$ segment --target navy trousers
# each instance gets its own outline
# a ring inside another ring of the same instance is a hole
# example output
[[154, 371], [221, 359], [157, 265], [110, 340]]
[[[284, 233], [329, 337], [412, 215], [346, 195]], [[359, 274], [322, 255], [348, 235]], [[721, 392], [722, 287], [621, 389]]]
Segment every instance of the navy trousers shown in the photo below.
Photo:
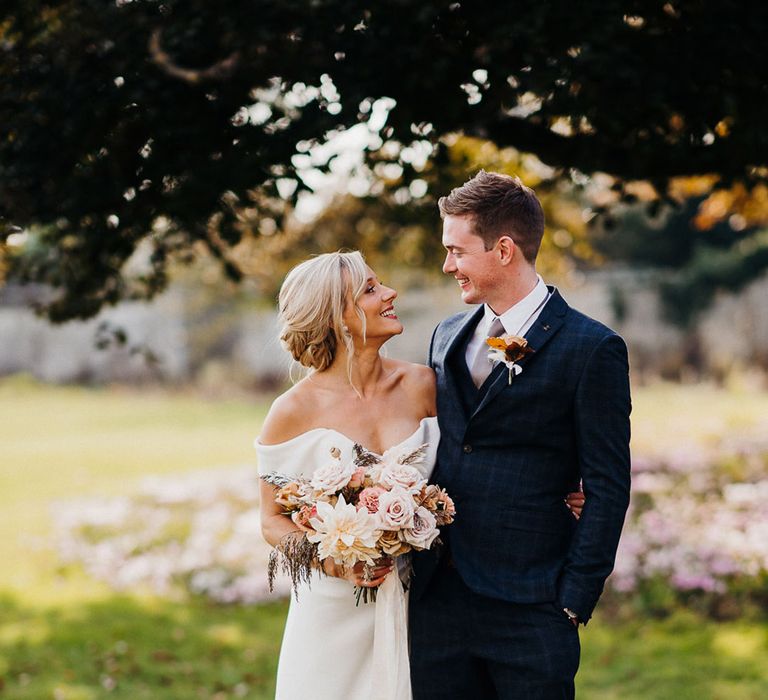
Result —
[[571, 700], [575, 697], [574, 680], [579, 664], [580, 646], [578, 630], [553, 601], [536, 604], [517, 604], [485, 597], [470, 591], [451, 564], [442, 563], [419, 600], [410, 602], [411, 673], [414, 700], [465, 700], [477, 698], [484, 700]]

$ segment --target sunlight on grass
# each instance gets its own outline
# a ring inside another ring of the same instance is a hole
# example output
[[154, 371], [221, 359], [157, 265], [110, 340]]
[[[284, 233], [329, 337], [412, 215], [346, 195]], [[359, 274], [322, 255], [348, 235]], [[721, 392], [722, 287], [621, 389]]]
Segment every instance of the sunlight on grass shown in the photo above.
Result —
[[712, 648], [715, 652], [729, 656], [736, 659], [751, 660], [757, 658], [761, 652], [765, 654], [768, 649], [768, 631], [764, 629], [746, 629], [719, 630], [713, 635]]
[[[717, 622], [704, 619], [682, 610], [667, 620], [628, 620], [619, 625], [602, 622], [600, 614], [582, 633], [582, 664], [577, 681], [578, 695], [593, 700], [689, 699], [693, 700], [737, 697], [755, 699], [768, 697], [768, 645], [764, 644], [765, 622]], [[731, 652], [742, 636], [750, 640], [762, 640], [750, 648], [752, 653], [748, 657], [723, 652], [720, 645], [724, 644]], [[712, 693], [715, 686], [732, 694]]]
[[241, 626], [234, 624], [228, 624], [226, 625], [219, 624], [209, 627], [207, 634], [210, 639], [220, 645], [235, 646], [242, 645], [245, 639], [245, 635]]
[[[93, 693], [93, 697], [146, 698], [161, 700], [192, 698], [243, 697], [265, 699], [272, 696], [277, 654], [285, 612], [284, 603], [256, 607], [214, 606], [198, 601], [175, 603], [163, 599], [113, 595], [108, 600], [51, 607], [24, 604], [18, 597], [0, 597], [0, 667], [5, 684], [0, 695], [16, 700], [52, 698], [55, 687]], [[19, 631], [32, 624], [46, 631], [41, 635], [25, 635]]]
[[48, 636], [50, 632], [50, 627], [41, 620], [26, 620], [22, 622], [11, 623], [0, 626], [0, 645], [10, 645], [19, 643], [23, 640], [27, 643], [38, 644], [44, 641]]
[[78, 684], [71, 684], [61, 683], [55, 685], [50, 696], [56, 700], [93, 700], [98, 697], [95, 690]]
[[[275, 668], [287, 604], [257, 606], [219, 606], [200, 600], [159, 598], [145, 593], [118, 594], [72, 567], [61, 567], [50, 547], [50, 501], [88, 495], [134, 493], [142, 476], [255, 463], [252, 444], [268, 407], [269, 397], [212, 402], [186, 393], [46, 386], [20, 377], [0, 380], [0, 696], [5, 700], [138, 700], [217, 700], [241, 697], [262, 700], [273, 697]], [[763, 621], [712, 622], [681, 609], [668, 619], [626, 619], [617, 625], [599, 612], [582, 634], [583, 660], [577, 683], [579, 696], [588, 700], [753, 700], [768, 697], [768, 629]], [[663, 454], [666, 449], [705, 445], [724, 432], [758, 432], [768, 416], [768, 396], [747, 390], [724, 392], [709, 386], [658, 385], [634, 390], [633, 447], [640, 452]]]
[[180, 472], [223, 465], [253, 464], [255, 460], [252, 444], [268, 407], [268, 400], [208, 401], [188, 395], [155, 391], [140, 393], [134, 391], [45, 386], [21, 376], [0, 381], [0, 443], [3, 447], [0, 465], [0, 562], [0, 588], [11, 586], [21, 591], [34, 586], [38, 571], [31, 560], [50, 557], [50, 552], [38, 552], [41, 539], [49, 533], [51, 499], [89, 495], [111, 495], [135, 491], [139, 478], [145, 475]]
[[684, 386], [669, 384], [660, 384], [655, 386], [635, 388], [632, 398], [632, 447], [648, 453], [656, 453], [691, 442], [706, 444], [718, 436], [730, 431], [751, 432], [765, 425], [768, 414], [768, 398], [765, 393], [757, 390], [743, 390], [736, 392], [727, 392], [707, 384]]
[[756, 390], [741, 390], [737, 392], [727, 392], [707, 384], [686, 386], [661, 384], [648, 387], [637, 387], [633, 391], [632, 432], [633, 449], [646, 453], [655, 454], [694, 443], [705, 445], [727, 431], [750, 432], [764, 424], [768, 415], [768, 396], [763, 392]]
[[59, 497], [71, 494], [117, 492], [131, 485], [139, 475], [254, 462], [252, 443], [257, 434], [267, 406], [266, 400], [210, 402], [194, 397], [156, 392], [138, 393], [121, 390], [112, 391], [72, 387], [55, 388], [0, 381], [0, 441], [3, 445], [3, 460], [0, 466], [0, 503], [28, 498], [32, 489], [35, 496]]

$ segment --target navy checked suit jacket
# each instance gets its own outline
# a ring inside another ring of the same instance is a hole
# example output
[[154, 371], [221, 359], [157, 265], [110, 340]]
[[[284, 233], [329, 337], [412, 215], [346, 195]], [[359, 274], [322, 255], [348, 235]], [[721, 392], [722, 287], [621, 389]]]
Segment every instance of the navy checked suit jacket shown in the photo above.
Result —
[[[627, 351], [624, 341], [610, 329], [569, 307], [556, 289], [526, 336], [533, 353], [520, 362], [524, 370], [508, 384], [508, 369], [499, 363], [479, 391], [473, 384], [464, 359], [466, 345], [483, 312], [483, 307], [447, 318], [434, 331], [428, 359], [437, 376], [437, 406], [441, 437], [433, 480], [446, 489], [456, 502], [457, 520], [442, 532], [448, 553], [466, 585], [481, 595], [519, 603], [555, 602], [576, 612], [584, 623], [589, 619], [612, 568], [630, 494], [630, 400]], [[418, 602], [435, 570], [438, 554], [422, 553], [415, 557], [412, 596]], [[582, 480], [587, 502], [578, 523], [564, 504], [564, 498]]]

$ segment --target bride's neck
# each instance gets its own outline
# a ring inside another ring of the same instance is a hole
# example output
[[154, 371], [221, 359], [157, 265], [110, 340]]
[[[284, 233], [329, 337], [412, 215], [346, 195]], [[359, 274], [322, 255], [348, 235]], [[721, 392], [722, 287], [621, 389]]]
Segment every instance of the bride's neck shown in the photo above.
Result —
[[[359, 349], [355, 349], [351, 366], [351, 377], [352, 387], [363, 398], [375, 390], [384, 372], [383, 363], [378, 347], [366, 347]], [[341, 348], [331, 365], [322, 372], [324, 376], [341, 386], [350, 387], [350, 378], [347, 349]]]

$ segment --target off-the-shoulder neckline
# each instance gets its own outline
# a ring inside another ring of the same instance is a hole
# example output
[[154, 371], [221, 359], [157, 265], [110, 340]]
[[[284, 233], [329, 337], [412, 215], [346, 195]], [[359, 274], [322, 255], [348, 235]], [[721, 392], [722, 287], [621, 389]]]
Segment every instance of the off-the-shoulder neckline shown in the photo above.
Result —
[[[333, 433], [343, 438], [352, 444], [358, 444], [357, 442], [341, 432], [333, 428], [318, 427], [303, 432], [283, 442], [271, 444], [264, 444], [260, 442], [258, 436], [254, 442], [256, 448], [262, 450], [267, 450], [283, 448], [292, 444], [296, 441], [311, 434], [319, 432], [328, 432]], [[393, 450], [401, 446], [407, 442], [419, 432], [426, 421], [437, 420], [437, 416], [427, 416], [419, 421], [419, 427], [412, 433], [398, 443], [388, 448], [381, 454], [375, 452], [363, 446], [362, 447], [375, 456], [382, 457]]]

